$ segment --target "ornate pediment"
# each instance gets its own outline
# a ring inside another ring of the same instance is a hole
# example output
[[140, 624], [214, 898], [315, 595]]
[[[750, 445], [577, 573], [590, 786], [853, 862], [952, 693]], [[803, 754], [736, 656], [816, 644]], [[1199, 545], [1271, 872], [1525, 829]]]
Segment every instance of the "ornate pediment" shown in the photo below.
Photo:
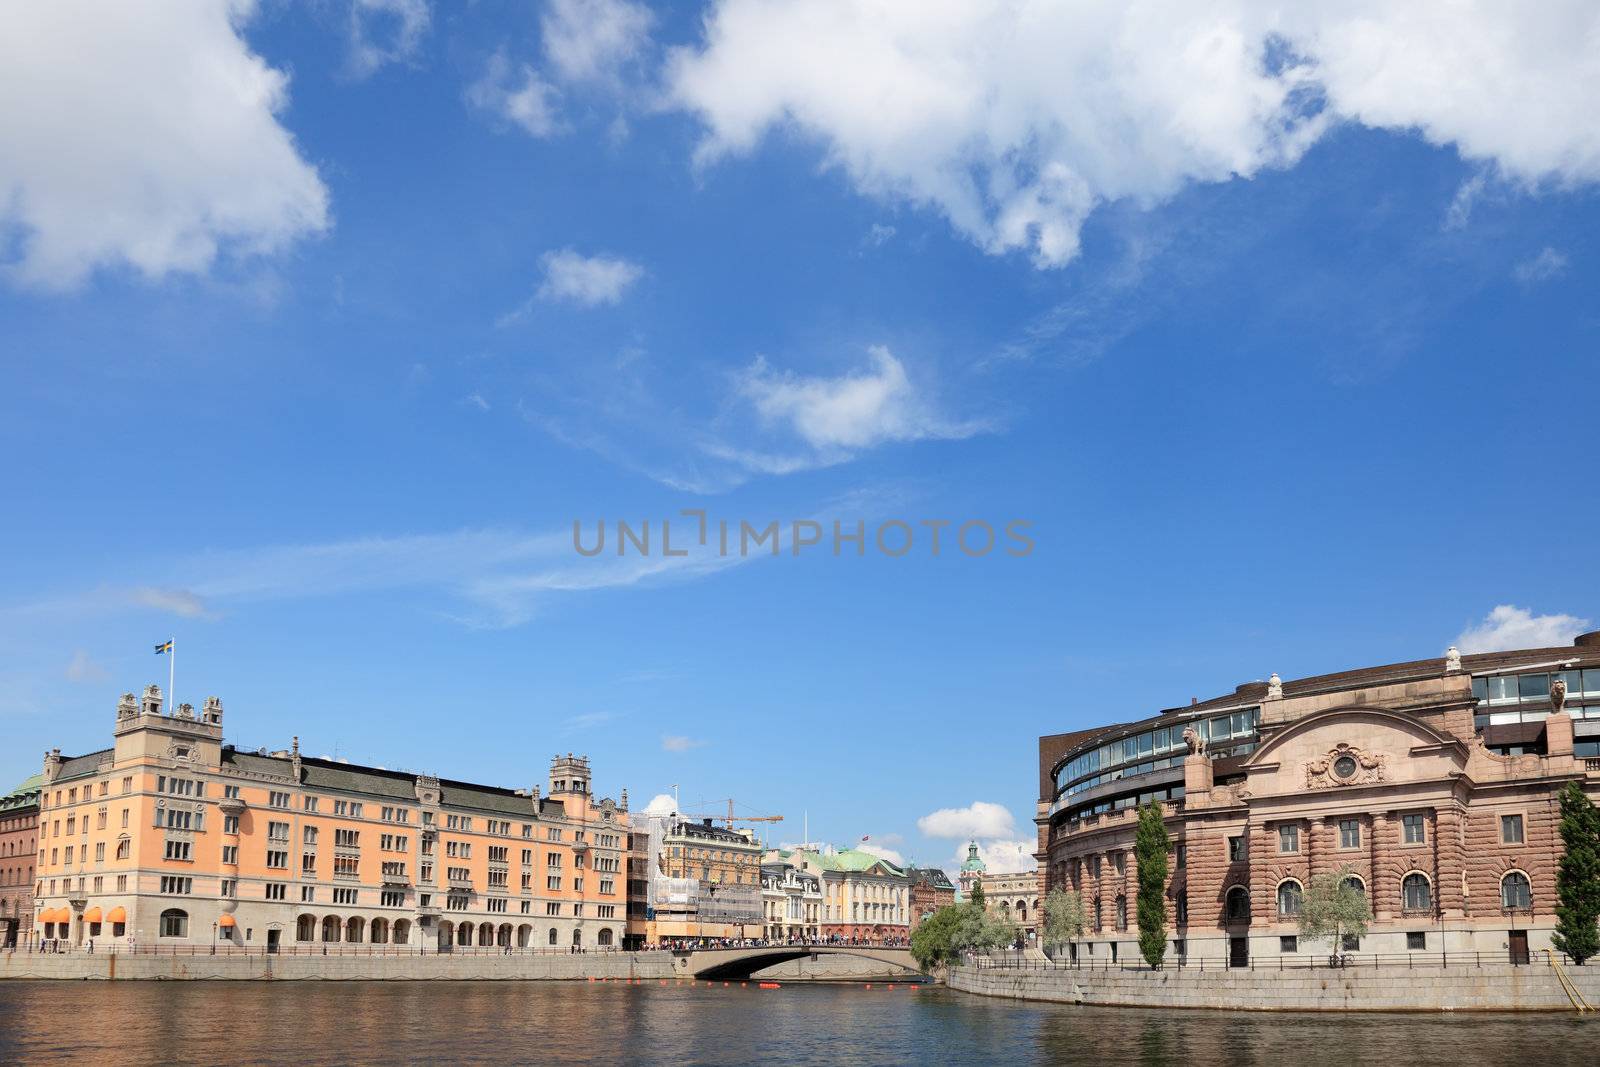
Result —
[[1308, 788], [1331, 788], [1345, 786], [1374, 784], [1385, 780], [1385, 755], [1375, 753], [1341, 742], [1325, 755], [1306, 764], [1306, 784]]

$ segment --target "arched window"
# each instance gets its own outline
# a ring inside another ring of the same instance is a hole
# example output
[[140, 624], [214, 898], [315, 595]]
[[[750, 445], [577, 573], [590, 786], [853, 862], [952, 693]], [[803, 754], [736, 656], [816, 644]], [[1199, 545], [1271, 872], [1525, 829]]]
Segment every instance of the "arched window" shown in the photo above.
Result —
[[1248, 890], [1242, 886], [1234, 886], [1228, 890], [1225, 900], [1225, 916], [1228, 922], [1248, 922], [1250, 918], [1250, 903]]
[[350, 943], [360, 943], [363, 939], [365, 923], [361, 917], [352, 917], [347, 921], [345, 940]]
[[373, 919], [371, 926], [371, 934], [370, 939], [373, 944], [387, 944], [389, 937], [388, 921], [382, 917]]
[[558, 934], [556, 929], [553, 928], [548, 931], [548, 945], [555, 946], [558, 944]]
[[1127, 901], [1125, 896], [1120, 895], [1115, 899], [1116, 919], [1116, 927], [1119, 931], [1127, 929]]
[[1531, 910], [1531, 887], [1527, 876], [1519, 871], [1510, 871], [1501, 880], [1502, 908], [1509, 909]]
[[323, 919], [321, 934], [321, 940], [326, 943], [339, 943], [342, 928], [341, 921], [337, 916], [328, 916]]
[[1358, 876], [1350, 875], [1343, 878], [1340, 883], [1340, 887], [1349, 889], [1363, 896], [1365, 895], [1365, 884]]
[[297, 917], [296, 934], [296, 941], [301, 942], [314, 942], [317, 923], [316, 918], [311, 915], [303, 914]]
[[410, 924], [409, 920], [399, 919], [394, 922], [392, 933], [392, 943], [399, 945], [404, 945], [409, 943], [409, 932]]
[[1097, 897], [1093, 903], [1093, 924], [1096, 931], [1103, 929], [1102, 912], [1102, 901]]
[[130, 854], [130, 839], [124, 836], [118, 840], [116, 849], [115, 858], [118, 860], [124, 860], [129, 858]]
[[1426, 876], [1418, 871], [1405, 876], [1402, 883], [1402, 895], [1403, 911], [1430, 911], [1432, 906], [1431, 893], [1431, 886]]
[[188, 916], [185, 911], [178, 909], [167, 909], [159, 915], [159, 937], [182, 938], [188, 937]]
[[609, 928], [603, 928], [599, 931], [598, 938], [598, 944], [603, 947], [609, 947], [613, 945], [613, 931]]
[[572, 946], [581, 946], [582, 942], [582, 931], [579, 929], [574, 929], [572, 933]]
[[1298, 881], [1289, 878], [1279, 885], [1277, 891], [1277, 911], [1280, 918], [1288, 919], [1300, 915], [1302, 903], [1302, 887]]
[[474, 927], [470, 921], [460, 922], [456, 929], [457, 945], [462, 947], [471, 946]]

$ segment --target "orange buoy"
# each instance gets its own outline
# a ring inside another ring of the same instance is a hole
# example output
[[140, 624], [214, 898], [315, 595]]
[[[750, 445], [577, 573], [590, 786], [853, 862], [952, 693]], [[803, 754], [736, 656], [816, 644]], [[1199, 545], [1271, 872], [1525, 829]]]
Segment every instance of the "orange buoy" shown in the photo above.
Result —
[[776, 989], [780, 988], [780, 984], [776, 982], [760, 982], [757, 986], [761, 989]]

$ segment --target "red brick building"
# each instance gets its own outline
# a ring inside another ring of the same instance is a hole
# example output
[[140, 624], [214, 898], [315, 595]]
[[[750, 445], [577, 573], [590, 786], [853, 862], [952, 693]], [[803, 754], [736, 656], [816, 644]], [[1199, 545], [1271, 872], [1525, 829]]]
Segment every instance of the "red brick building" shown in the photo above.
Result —
[[1100, 958], [1137, 956], [1133, 840], [1137, 805], [1161, 803], [1172, 840], [1168, 890], [1169, 958], [1246, 960], [1332, 948], [1300, 943], [1296, 918], [1301, 893], [1312, 875], [1340, 871], [1368, 897], [1375, 919], [1354, 954], [1475, 951], [1518, 961], [1548, 945], [1555, 920], [1555, 870], [1562, 848], [1557, 832], [1557, 792], [1572, 780], [1600, 799], [1600, 633], [1581, 635], [1573, 646], [1445, 657], [1299, 679], [1246, 683], [1228, 696], [1175, 708], [1143, 720], [1040, 739], [1039, 863], [1046, 887], [1065, 886], [1082, 892], [1092, 928], [1076, 951]]
[[38, 825], [39, 795], [43, 779], [36, 775], [0, 798], [0, 948], [24, 947], [31, 939], [34, 925], [32, 896], [38, 847]]
[[912, 868], [907, 869], [906, 873], [910, 880], [909, 891], [911, 904], [909, 930], [914, 931], [924, 918], [943, 908], [954, 905], [956, 892], [955, 887], [943, 870], [938, 868]]

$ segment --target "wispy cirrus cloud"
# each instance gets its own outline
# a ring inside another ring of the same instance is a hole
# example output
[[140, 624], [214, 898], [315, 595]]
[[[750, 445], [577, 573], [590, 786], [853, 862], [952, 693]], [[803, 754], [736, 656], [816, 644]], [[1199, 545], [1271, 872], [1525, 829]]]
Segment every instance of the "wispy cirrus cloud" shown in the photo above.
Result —
[[1555, 278], [1564, 273], [1568, 264], [1567, 254], [1547, 245], [1539, 253], [1517, 264], [1513, 272], [1516, 279], [1525, 285], [1532, 285]]
[[426, 0], [351, 0], [348, 27], [350, 55], [349, 62], [351, 73], [358, 78], [369, 76], [386, 64], [408, 61], [415, 56], [431, 24], [431, 10]]
[[410, 592], [420, 605], [464, 626], [501, 629], [526, 623], [550, 600], [567, 595], [700, 578], [758, 557], [722, 556], [693, 545], [688, 556], [637, 555], [584, 558], [575, 553], [571, 528], [536, 533], [491, 527], [421, 535], [365, 537], [339, 541], [210, 551], [150, 566], [166, 579], [139, 585], [106, 585], [0, 608], [0, 616], [71, 619], [151, 609], [197, 620], [231, 613], [251, 604], [400, 592]]
[[705, 745], [706, 741], [682, 735], [663, 735], [661, 742], [662, 751], [673, 753], [682, 753]]

